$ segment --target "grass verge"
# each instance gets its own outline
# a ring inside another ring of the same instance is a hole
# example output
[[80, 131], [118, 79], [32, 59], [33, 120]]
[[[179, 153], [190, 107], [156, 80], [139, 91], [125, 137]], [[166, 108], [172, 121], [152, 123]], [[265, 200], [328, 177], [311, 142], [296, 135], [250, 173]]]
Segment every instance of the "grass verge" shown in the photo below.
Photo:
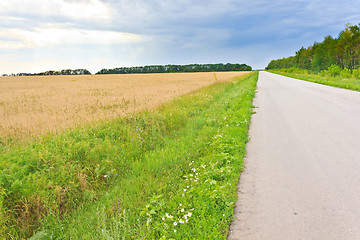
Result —
[[285, 76], [303, 80], [307, 81], [321, 84], [335, 87], [347, 89], [351, 90], [360, 91], [360, 81], [359, 79], [351, 78], [344, 78], [339, 76], [335, 77], [327, 76], [322, 76], [318, 74], [306, 73], [291, 73], [274, 70], [268, 70], [268, 72], [279, 74]]
[[108, 122], [101, 123], [97, 126], [77, 129], [17, 148], [4, 148], [1, 153], [0, 168], [0, 236], [5, 239], [30, 237], [34, 232], [38, 232], [31, 239], [206, 239], [226, 239], [228, 229], [233, 213], [233, 207], [237, 197], [236, 188], [242, 166], [251, 114], [258, 73], [256, 72], [249, 76], [237, 78], [233, 83], [216, 84], [189, 95], [173, 100], [155, 112], [145, 112]]

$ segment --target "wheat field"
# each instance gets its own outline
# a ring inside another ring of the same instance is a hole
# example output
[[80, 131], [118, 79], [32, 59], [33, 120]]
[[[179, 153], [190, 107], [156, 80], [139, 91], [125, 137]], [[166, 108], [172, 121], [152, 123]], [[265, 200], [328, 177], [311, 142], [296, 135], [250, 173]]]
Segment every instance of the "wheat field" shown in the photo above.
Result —
[[230, 81], [233, 77], [249, 73], [247, 72], [211, 72], [207, 73], [173, 73], [151, 74], [103, 75], [59, 76], [8, 77], [0, 77], [0, 140], [11, 138], [19, 140], [28, 139], [50, 133], [60, 132], [67, 129], [105, 119], [110, 119], [144, 109], [153, 109], [170, 99], [218, 82]]

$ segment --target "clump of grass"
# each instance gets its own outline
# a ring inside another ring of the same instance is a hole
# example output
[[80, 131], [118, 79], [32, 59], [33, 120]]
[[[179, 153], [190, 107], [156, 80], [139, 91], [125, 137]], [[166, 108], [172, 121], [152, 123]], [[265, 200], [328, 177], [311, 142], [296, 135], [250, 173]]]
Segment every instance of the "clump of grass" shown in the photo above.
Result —
[[236, 187], [242, 164], [257, 77], [257, 72], [248, 77], [238, 79], [232, 83], [221, 83], [172, 101], [155, 112], [143, 112], [90, 127], [79, 128], [62, 134], [50, 137], [24, 147], [4, 150], [0, 164], [0, 192], [1, 222], [0, 236], [6, 239], [28, 237], [38, 230], [32, 239], [127, 239], [131, 238], [170, 239], [198, 238], [225, 239], [232, 216], [233, 206], [236, 199]]
[[360, 91], [360, 77], [358, 75], [358, 70], [354, 70], [352, 75], [349, 69], [344, 69], [342, 71], [340, 67], [337, 68], [333, 67], [325, 71], [323, 71], [319, 74], [310, 73], [305, 70], [301, 71], [302, 72], [296, 71], [291, 71], [283, 69], [277, 70], [269, 70], [269, 72], [276, 73], [284, 76], [291, 77], [303, 80], [321, 84], [331, 86], [358, 91]]

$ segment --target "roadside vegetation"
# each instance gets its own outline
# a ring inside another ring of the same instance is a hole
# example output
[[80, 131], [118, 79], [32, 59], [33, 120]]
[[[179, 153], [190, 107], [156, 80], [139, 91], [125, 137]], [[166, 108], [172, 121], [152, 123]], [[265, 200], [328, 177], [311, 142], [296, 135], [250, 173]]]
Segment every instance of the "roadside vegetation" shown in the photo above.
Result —
[[322, 84], [359, 91], [360, 89], [360, 24], [356, 25], [347, 24], [344, 30], [342, 30], [336, 39], [331, 36], [326, 36], [323, 41], [319, 43], [317, 42], [307, 48], [303, 47], [296, 52], [295, 56], [292, 56], [271, 61], [266, 68], [266, 70], [276, 71], [276, 72], [284, 75]]
[[266, 68], [267, 70], [276, 69], [289, 68], [294, 67], [308, 70], [314, 73], [319, 73], [323, 70], [327, 70], [330, 66], [335, 65], [339, 66], [342, 69], [346, 69], [351, 72], [360, 68], [360, 24], [353, 26], [349, 24], [345, 28], [336, 39], [331, 36], [326, 36], [322, 43], [315, 42], [313, 45], [306, 48], [303, 47], [297, 51], [295, 56], [291, 56], [289, 57], [271, 61]]
[[35, 233], [33, 239], [226, 239], [229, 225], [232, 219], [233, 207], [237, 197], [236, 190], [238, 179], [242, 168], [248, 129], [252, 112], [252, 105], [258, 74], [255, 72], [250, 75], [235, 78], [235, 82], [215, 84], [194, 93], [174, 99], [160, 107], [156, 112], [144, 111], [137, 113], [131, 113], [121, 118], [101, 122], [95, 126], [84, 126], [20, 146], [3, 145], [0, 149], [0, 239], [19, 239], [29, 237]]
[[358, 91], [360, 91], [360, 68], [355, 70], [351, 72], [350, 70], [346, 69], [342, 69], [336, 65], [332, 65], [326, 70], [322, 70], [319, 74], [312, 73], [305, 69], [295, 68], [294, 67], [274, 70], [269, 70], [269, 72], [276, 73], [285, 76], [299, 79], [321, 84], [342, 88]]

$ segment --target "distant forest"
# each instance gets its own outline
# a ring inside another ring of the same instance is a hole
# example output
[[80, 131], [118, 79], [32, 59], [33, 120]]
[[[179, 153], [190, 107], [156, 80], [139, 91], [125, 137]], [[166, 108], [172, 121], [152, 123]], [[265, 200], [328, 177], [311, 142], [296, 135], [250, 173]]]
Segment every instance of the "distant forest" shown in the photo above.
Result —
[[321, 43], [315, 42], [312, 46], [305, 48], [303, 47], [297, 51], [295, 56], [280, 59], [271, 61], [266, 68], [267, 70], [274, 69], [290, 68], [292, 67], [304, 69], [317, 73], [328, 68], [333, 65], [336, 65], [344, 69], [354, 70], [360, 68], [360, 24], [352, 26], [348, 24], [344, 30], [340, 32], [339, 36], [336, 38], [327, 35]]
[[52, 71], [52, 70], [44, 72], [38, 73], [23, 73], [13, 74], [10, 76], [37, 76], [54, 75], [90, 75], [91, 73], [86, 69], [74, 69], [76, 70], [69, 69], [65, 69], [67, 70], [56, 71]]
[[229, 63], [225, 64], [220, 63], [218, 64], [200, 64], [178, 65], [157, 65], [147, 66], [127, 67], [123, 67], [111, 69], [103, 69], [95, 74], [122, 74], [143, 73], [163, 73], [186, 72], [206, 72], [219, 71], [217, 72], [226, 71], [251, 71], [252, 67], [245, 64], [233, 64]]
[[[201, 64], [179, 65], [157, 65], [145, 66], [127, 67], [123, 67], [111, 69], [103, 69], [95, 74], [122, 74], [145, 73], [163, 73], [186, 72], [206, 72], [219, 71], [217, 72], [226, 71], [251, 71], [252, 67], [245, 64], [233, 64], [229, 63], [225, 64], [220, 63], [218, 64]], [[49, 71], [38, 73], [24, 73], [12, 74], [9, 76], [32, 76], [55, 75], [90, 75], [91, 73], [86, 69], [74, 69], [76, 70], [69, 69], [58, 71]], [[6, 73], [2, 76], [8, 76]]]

